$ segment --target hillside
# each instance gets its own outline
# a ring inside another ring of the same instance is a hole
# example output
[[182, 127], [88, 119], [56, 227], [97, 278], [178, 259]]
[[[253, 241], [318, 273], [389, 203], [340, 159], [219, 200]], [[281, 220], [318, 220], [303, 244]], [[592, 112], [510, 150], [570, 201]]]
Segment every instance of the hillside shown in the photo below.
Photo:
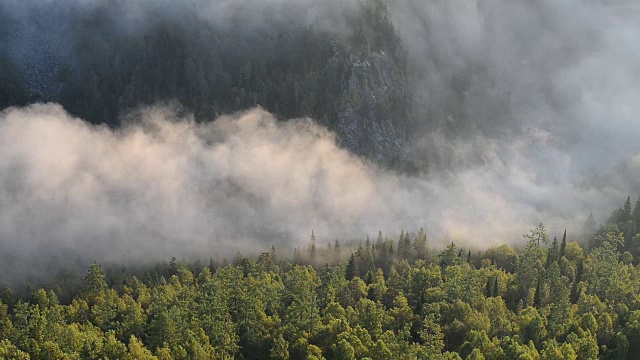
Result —
[[[11, 19], [0, 26], [5, 39], [0, 46], [0, 64], [7, 79], [0, 78], [0, 92], [13, 95], [0, 98], [0, 106], [17, 105], [35, 101], [52, 101], [60, 103], [73, 114], [92, 122], [118, 126], [126, 113], [141, 106], [165, 102], [171, 102], [194, 114], [199, 121], [213, 120], [217, 115], [260, 106], [283, 118], [312, 117], [337, 133], [343, 146], [357, 153], [385, 163], [397, 162], [402, 155], [403, 145], [407, 138], [407, 120], [410, 103], [406, 75], [406, 55], [390, 21], [385, 6], [379, 1], [362, 6], [356, 15], [344, 15], [348, 30], [336, 32], [308, 22], [273, 23], [254, 29], [238, 30], [201, 17], [188, 7], [178, 14], [158, 14], [136, 29], [124, 29], [117, 9], [104, 5], [76, 14], [65, 13], [61, 9], [44, 6], [15, 14], [6, 9], [4, 17]], [[47, 21], [50, 12], [58, 13], [59, 21]], [[26, 89], [27, 96], [16, 93], [15, 88]]]

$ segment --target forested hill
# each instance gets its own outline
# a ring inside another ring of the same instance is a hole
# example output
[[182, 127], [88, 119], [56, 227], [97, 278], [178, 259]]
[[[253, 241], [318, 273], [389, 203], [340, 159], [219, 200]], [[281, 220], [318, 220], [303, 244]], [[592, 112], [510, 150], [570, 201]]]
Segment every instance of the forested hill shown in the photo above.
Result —
[[9, 5], [0, 6], [0, 108], [37, 101], [57, 101], [73, 114], [91, 122], [118, 126], [121, 115], [137, 107], [164, 101], [176, 102], [203, 121], [214, 119], [216, 115], [261, 106], [283, 118], [312, 117], [338, 133], [342, 145], [360, 154], [388, 162], [398, 159], [407, 132], [406, 123], [409, 104], [406, 81], [406, 55], [382, 2], [364, 2], [356, 13], [345, 14], [339, 22], [346, 30], [332, 31], [322, 24], [290, 18], [285, 21], [270, 21], [267, 14], [263, 24], [252, 24], [242, 19], [224, 24], [199, 15], [195, 7], [178, 7], [179, 13], [152, 13], [137, 23], [123, 25], [122, 6], [110, 6], [109, 2], [71, 14], [52, 5], [33, 5], [16, 15]]
[[[495, 246], [475, 253], [452, 244], [441, 250], [432, 248], [423, 228], [415, 234], [403, 232], [397, 241], [382, 236], [351, 249], [336, 241], [321, 248], [313, 232], [307, 249], [295, 251], [293, 257], [282, 254], [274, 247], [258, 256], [238, 257], [230, 264], [188, 265], [175, 259], [137, 275], [124, 269], [103, 271], [100, 265], [93, 263], [73, 294], [66, 274], [52, 290], [32, 289], [26, 300], [17, 300], [11, 289], [3, 289], [0, 304], [0, 359], [383, 359], [574, 359], [636, 359], [640, 348], [640, 231], [640, 199], [634, 210], [629, 199], [593, 236], [580, 237], [580, 242], [569, 241], [566, 234], [552, 239], [541, 223], [524, 236], [522, 246], [516, 249], [506, 245]], [[595, 226], [590, 218], [585, 227]]]

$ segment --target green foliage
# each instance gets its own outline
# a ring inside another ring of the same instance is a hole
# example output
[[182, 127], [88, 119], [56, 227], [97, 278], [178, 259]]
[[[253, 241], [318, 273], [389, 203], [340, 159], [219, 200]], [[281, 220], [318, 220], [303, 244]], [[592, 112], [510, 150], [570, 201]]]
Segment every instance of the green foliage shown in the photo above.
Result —
[[[236, 359], [560, 359], [630, 359], [640, 352], [636, 339], [640, 339], [640, 275], [635, 261], [625, 261], [618, 249], [625, 236], [614, 226], [605, 226], [596, 235], [598, 245], [587, 251], [576, 242], [554, 241], [544, 250], [543, 227], [539, 225], [519, 252], [505, 245], [485, 251], [481, 269], [470, 265], [452, 243], [440, 252], [436, 259], [429, 259], [425, 231], [419, 230], [409, 251], [403, 248], [411, 237], [404, 230], [397, 245], [403, 250], [394, 254], [387, 250], [395, 243], [379, 235], [375, 245], [368, 241], [358, 247], [347, 264], [327, 265], [320, 269], [288, 262], [273, 248], [256, 259], [239, 256], [235, 265], [192, 268], [174, 258], [162, 272], [170, 277], [145, 276], [145, 282], [123, 271], [117, 283], [104, 274], [100, 266], [92, 263], [83, 279], [83, 287], [70, 303], [61, 306], [53, 290], [33, 289], [27, 301], [14, 299], [9, 290], [4, 290], [0, 310], [0, 359]], [[389, 256], [389, 264], [377, 261], [380, 255]], [[364, 282], [359, 268], [368, 267]]]

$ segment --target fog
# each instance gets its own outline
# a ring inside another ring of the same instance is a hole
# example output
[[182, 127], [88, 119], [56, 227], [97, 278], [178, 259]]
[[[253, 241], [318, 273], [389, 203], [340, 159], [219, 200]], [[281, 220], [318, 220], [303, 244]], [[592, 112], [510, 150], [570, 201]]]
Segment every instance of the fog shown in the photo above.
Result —
[[[335, 238], [360, 239], [381, 229], [394, 237], [396, 231], [426, 226], [436, 246], [453, 239], [464, 246], [483, 247], [501, 242], [519, 241], [519, 234], [540, 220], [558, 229], [584, 220], [586, 207], [605, 201], [609, 195], [618, 196], [617, 189], [590, 190], [572, 185], [566, 178], [540, 176], [539, 168], [525, 166], [528, 160], [516, 156], [507, 164], [496, 153], [488, 166], [461, 171], [454, 177], [426, 176], [412, 177], [381, 169], [337, 146], [334, 135], [307, 119], [279, 122], [261, 108], [223, 117], [207, 124], [198, 124], [168, 107], [145, 108], [130, 116], [128, 125], [116, 131], [71, 117], [59, 105], [47, 104], [5, 110], [0, 117], [0, 235], [3, 253], [12, 256], [3, 262], [1, 274], [12, 275], [14, 267], [30, 263], [20, 276], [33, 275], [52, 264], [68, 266], [91, 259], [109, 263], [144, 263], [173, 256], [191, 258], [231, 256], [237, 251], [256, 252], [272, 244], [305, 246], [313, 229], [322, 242]], [[530, 152], [530, 144], [520, 144], [512, 150], [514, 154]], [[570, 160], [559, 153], [552, 155], [557, 163]]]
[[[401, 230], [426, 228], [432, 245], [438, 247], [451, 241], [479, 250], [498, 243], [522, 243], [522, 234], [542, 221], [554, 237], [568, 227], [570, 240], [579, 240], [584, 220], [592, 211], [600, 223], [629, 196], [640, 193], [640, 25], [640, 8], [631, 1], [544, 0], [438, 1], [389, 0], [393, 22], [409, 55], [414, 109], [408, 159], [426, 167], [412, 175], [382, 168], [339, 147], [333, 134], [310, 119], [279, 120], [260, 108], [223, 116], [208, 124], [195, 123], [187, 113], [165, 104], [144, 108], [130, 115], [121, 129], [89, 125], [87, 119], [75, 119], [55, 103], [6, 109], [0, 116], [0, 253], [0, 282], [19, 275], [28, 278], [53, 265], [83, 264], [93, 260], [110, 263], [150, 262], [171, 257], [233, 256], [237, 250], [256, 254], [272, 244], [289, 247], [305, 245], [313, 229], [322, 243], [334, 239], [362, 239], [381, 230], [394, 239]], [[196, 8], [200, 15], [223, 26], [249, 31], [291, 19], [340, 32], [343, 25], [336, 14], [348, 14], [357, 2], [313, 2], [314, 6], [292, 6], [286, 0], [271, 2], [192, 2], [180, 6]], [[123, 13], [124, 27], [138, 32], [155, 10], [172, 17], [171, 2], [115, 2], [113, 13]], [[68, 1], [64, 4], [79, 9], [99, 5], [91, 1]], [[17, 2], [9, 2], [14, 13], [22, 9]]]
[[[640, 123], [638, 117], [640, 106], [640, 48], [637, 41], [640, 35], [640, 6], [632, 1], [589, 1], [579, 0], [557, 1], [410, 1], [396, 0], [390, 7], [394, 15], [394, 21], [411, 55], [415, 80], [413, 84], [418, 108], [417, 124], [431, 131], [435, 127], [453, 128], [462, 123], [465, 137], [471, 134], [495, 139], [499, 138], [509, 146], [515, 136], [529, 136], [533, 141], [544, 140], [551, 146], [571, 156], [570, 170], [581, 176], [589, 176], [608, 169], [617, 161], [628, 158], [639, 150]], [[449, 120], [433, 121], [442, 117]], [[552, 168], [554, 173], [563, 169]]]

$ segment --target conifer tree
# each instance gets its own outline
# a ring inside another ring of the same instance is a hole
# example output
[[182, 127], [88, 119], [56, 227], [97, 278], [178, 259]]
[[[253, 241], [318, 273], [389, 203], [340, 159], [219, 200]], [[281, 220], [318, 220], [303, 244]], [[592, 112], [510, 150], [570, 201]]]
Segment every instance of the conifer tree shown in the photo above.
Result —
[[293, 263], [294, 265], [298, 265], [302, 264], [302, 260], [301, 258], [300, 251], [296, 246], [294, 249], [293, 259]]
[[358, 271], [356, 259], [354, 254], [352, 253], [347, 264], [347, 266], [345, 272], [345, 276], [347, 280], [351, 280], [356, 276], [358, 275]]
[[582, 281], [584, 266], [583, 260], [580, 260], [577, 267], [576, 274], [572, 287], [570, 296], [571, 298], [572, 303], [577, 303], [580, 293], [579, 285], [580, 281]]
[[175, 257], [172, 257], [170, 260], [168, 269], [169, 273], [169, 276], [178, 274], [177, 273], [177, 261]]
[[414, 254], [415, 258], [425, 260], [428, 256], [428, 251], [427, 238], [425, 230], [421, 227], [418, 232], [414, 240], [413, 246]]
[[310, 238], [309, 253], [309, 259], [312, 264], [314, 264], [316, 260], [316, 255], [317, 250], [316, 247], [316, 237], [313, 230], [312, 230]]
[[560, 252], [558, 248], [558, 246], [557, 237], [554, 237], [550, 248], [548, 249], [547, 260], [545, 268], [549, 268], [552, 263], [558, 260], [558, 256]]
[[378, 250], [380, 250], [382, 247], [384, 243], [384, 240], [383, 235], [381, 230], [379, 230], [375, 245]]
[[629, 195], [626, 201], [624, 205], [623, 205], [620, 222], [626, 223], [628, 221], [632, 220], [632, 214], [631, 199]]
[[640, 233], [640, 197], [639, 197], [635, 205], [632, 215], [636, 227], [635, 231], [637, 233], [635, 234]]
[[566, 247], [567, 241], [567, 233], [565, 228], [560, 248], [560, 254], [559, 256], [560, 258], [565, 256]]
[[542, 278], [538, 277], [537, 283], [534, 296], [534, 300], [533, 303], [534, 307], [539, 307], [541, 303], [541, 279]]
[[397, 250], [397, 254], [400, 259], [410, 259], [411, 255], [411, 241], [408, 232], [401, 231], [401, 233], [398, 242]]
[[588, 243], [594, 240], [594, 234], [596, 230], [596, 222], [592, 212], [590, 213], [583, 226], [582, 233], [585, 237], [585, 241], [586, 239]]
[[81, 292], [82, 295], [87, 301], [90, 305], [94, 302], [97, 296], [104, 290], [108, 287], [105, 276], [102, 270], [101, 266], [95, 262], [91, 264], [85, 277], [82, 278], [83, 282], [83, 288]]

